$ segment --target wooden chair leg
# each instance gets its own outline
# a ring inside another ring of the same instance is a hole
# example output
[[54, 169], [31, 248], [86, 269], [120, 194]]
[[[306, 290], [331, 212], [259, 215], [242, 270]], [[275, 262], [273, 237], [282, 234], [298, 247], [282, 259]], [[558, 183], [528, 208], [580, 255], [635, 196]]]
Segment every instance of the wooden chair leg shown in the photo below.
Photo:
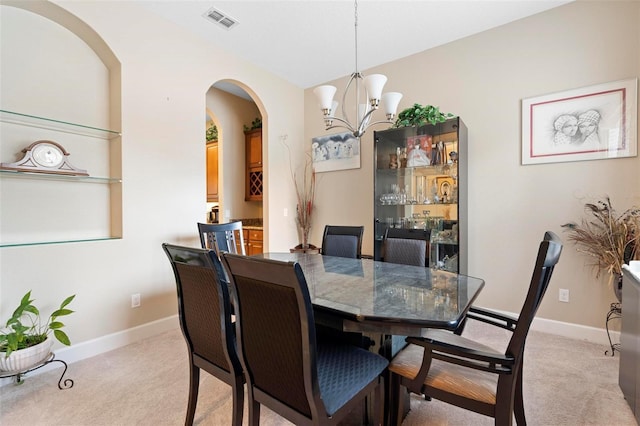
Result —
[[516, 382], [516, 386], [514, 398], [514, 411], [516, 422], [518, 426], [526, 426], [526, 420], [524, 406], [523, 402], [522, 379], [522, 371], [523, 369], [521, 364], [518, 374]]
[[384, 412], [384, 402], [385, 382], [383, 377], [381, 377], [379, 385], [376, 388], [373, 402], [374, 406], [374, 424], [380, 426], [385, 425]]
[[253, 399], [253, 395], [250, 395], [248, 399], [249, 403], [248, 402], [249, 410], [249, 426], [259, 426], [260, 420], [260, 404]]
[[399, 376], [391, 372], [389, 379], [389, 386], [386, 387], [389, 393], [387, 398], [385, 398], [388, 402], [388, 408], [387, 410], [389, 418], [385, 420], [389, 426], [396, 426], [401, 424], [400, 402], [401, 384], [401, 380]]
[[236, 381], [232, 387], [233, 395], [233, 401], [232, 426], [242, 426], [243, 411], [244, 399], [244, 388], [242, 380], [236, 379]]
[[185, 426], [189, 426], [193, 425], [194, 420], [199, 388], [200, 369], [191, 363], [190, 369], [189, 392], [187, 410], [185, 421]]

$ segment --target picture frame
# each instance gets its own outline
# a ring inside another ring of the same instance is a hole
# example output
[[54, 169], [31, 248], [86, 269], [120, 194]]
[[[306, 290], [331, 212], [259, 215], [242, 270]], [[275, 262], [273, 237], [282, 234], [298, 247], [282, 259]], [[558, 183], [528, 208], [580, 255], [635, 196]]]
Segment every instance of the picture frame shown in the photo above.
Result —
[[341, 133], [316, 137], [312, 138], [311, 147], [312, 161], [315, 172], [326, 172], [360, 168], [360, 139], [355, 137], [350, 131]]
[[522, 100], [522, 165], [632, 157], [637, 156], [637, 78], [595, 85]]
[[431, 164], [432, 154], [432, 135], [417, 135], [415, 136], [411, 136], [407, 138], [406, 142], [407, 162], [406, 167], [410, 167], [427, 166]]
[[442, 200], [444, 196], [451, 197], [453, 190], [454, 186], [454, 182], [453, 178], [449, 177], [437, 177], [436, 180], [436, 184], [438, 191], [438, 197]]

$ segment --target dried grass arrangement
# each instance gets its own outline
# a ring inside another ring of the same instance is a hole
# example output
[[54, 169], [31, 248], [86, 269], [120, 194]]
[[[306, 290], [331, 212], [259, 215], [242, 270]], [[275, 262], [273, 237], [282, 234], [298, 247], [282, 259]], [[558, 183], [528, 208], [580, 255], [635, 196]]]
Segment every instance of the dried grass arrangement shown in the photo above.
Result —
[[640, 239], [640, 208], [636, 207], [629, 208], [619, 215], [613, 207], [610, 199], [607, 195], [604, 200], [599, 200], [595, 204], [589, 203], [585, 204], [585, 210], [587, 217], [582, 219], [581, 224], [569, 223], [562, 225], [569, 233], [568, 240], [575, 243], [578, 251], [590, 257], [592, 265], [596, 271], [596, 279], [602, 271], [619, 276], [622, 272], [622, 265], [636, 258], [639, 253]]
[[282, 140], [289, 153], [290, 167], [291, 176], [295, 187], [297, 199], [296, 214], [296, 223], [300, 232], [301, 242], [298, 248], [305, 249], [311, 248], [309, 241], [309, 236], [311, 228], [313, 215], [316, 183], [316, 173], [313, 167], [312, 160], [309, 154], [305, 162], [303, 173], [301, 178], [294, 172], [291, 160], [291, 155], [289, 146]]

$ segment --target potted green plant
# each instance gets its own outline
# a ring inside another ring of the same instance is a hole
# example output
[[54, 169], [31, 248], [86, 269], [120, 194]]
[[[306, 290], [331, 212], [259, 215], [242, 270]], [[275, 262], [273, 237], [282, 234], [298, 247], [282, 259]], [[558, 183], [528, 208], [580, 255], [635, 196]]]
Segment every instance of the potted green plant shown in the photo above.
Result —
[[399, 128], [399, 127], [416, 126], [424, 125], [428, 123], [435, 124], [446, 121], [449, 118], [454, 117], [454, 115], [450, 113], [442, 113], [437, 106], [427, 105], [423, 106], [417, 103], [410, 107], [405, 109], [398, 114], [396, 121], [392, 127]]
[[211, 125], [206, 131], [206, 140], [207, 142], [216, 141], [218, 140], [218, 130], [216, 125]]
[[262, 128], [262, 122], [260, 117], [257, 117], [252, 121], [251, 126], [243, 125], [243, 129], [244, 131], [248, 131], [257, 129]]
[[640, 244], [640, 208], [632, 207], [618, 214], [613, 207], [610, 199], [607, 195], [603, 200], [599, 200], [595, 203], [586, 203], [584, 207], [588, 217], [582, 219], [580, 224], [572, 222], [562, 225], [569, 234], [568, 240], [575, 243], [578, 251], [588, 256], [595, 271], [596, 279], [602, 271], [610, 274], [614, 292], [619, 302], [621, 298], [622, 278], [622, 265], [636, 258], [639, 253], [638, 248]]
[[22, 371], [43, 361], [49, 355], [53, 340], [50, 336], [51, 332], [61, 344], [70, 345], [69, 337], [62, 329], [65, 325], [57, 319], [75, 312], [67, 308], [76, 295], [68, 296], [61, 304], [48, 318], [46, 322], [42, 322], [39, 309], [34, 305], [30, 290], [23, 297], [20, 303], [6, 323], [4, 329], [0, 330], [0, 371]]

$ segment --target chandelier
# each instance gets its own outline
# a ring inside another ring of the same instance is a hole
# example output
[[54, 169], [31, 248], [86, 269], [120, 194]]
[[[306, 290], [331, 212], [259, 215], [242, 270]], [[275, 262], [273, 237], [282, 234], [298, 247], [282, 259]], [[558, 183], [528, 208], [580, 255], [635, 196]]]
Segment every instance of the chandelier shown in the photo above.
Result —
[[[369, 127], [382, 123], [393, 124], [398, 105], [402, 97], [401, 93], [395, 92], [381, 93], [388, 78], [381, 74], [373, 74], [365, 77], [358, 70], [358, 7], [357, 0], [354, 2], [355, 16], [355, 71], [351, 75], [342, 97], [342, 118], [334, 115], [339, 103], [333, 99], [337, 89], [330, 85], [317, 86], [313, 91], [317, 97], [323, 114], [326, 130], [337, 128], [345, 128], [352, 132], [355, 138], [362, 136]], [[356, 120], [353, 124], [349, 119], [345, 108], [347, 95], [353, 84], [357, 109]], [[372, 113], [379, 108], [382, 103], [387, 120], [370, 122]], [[361, 100], [361, 85], [365, 90], [365, 99]]]

